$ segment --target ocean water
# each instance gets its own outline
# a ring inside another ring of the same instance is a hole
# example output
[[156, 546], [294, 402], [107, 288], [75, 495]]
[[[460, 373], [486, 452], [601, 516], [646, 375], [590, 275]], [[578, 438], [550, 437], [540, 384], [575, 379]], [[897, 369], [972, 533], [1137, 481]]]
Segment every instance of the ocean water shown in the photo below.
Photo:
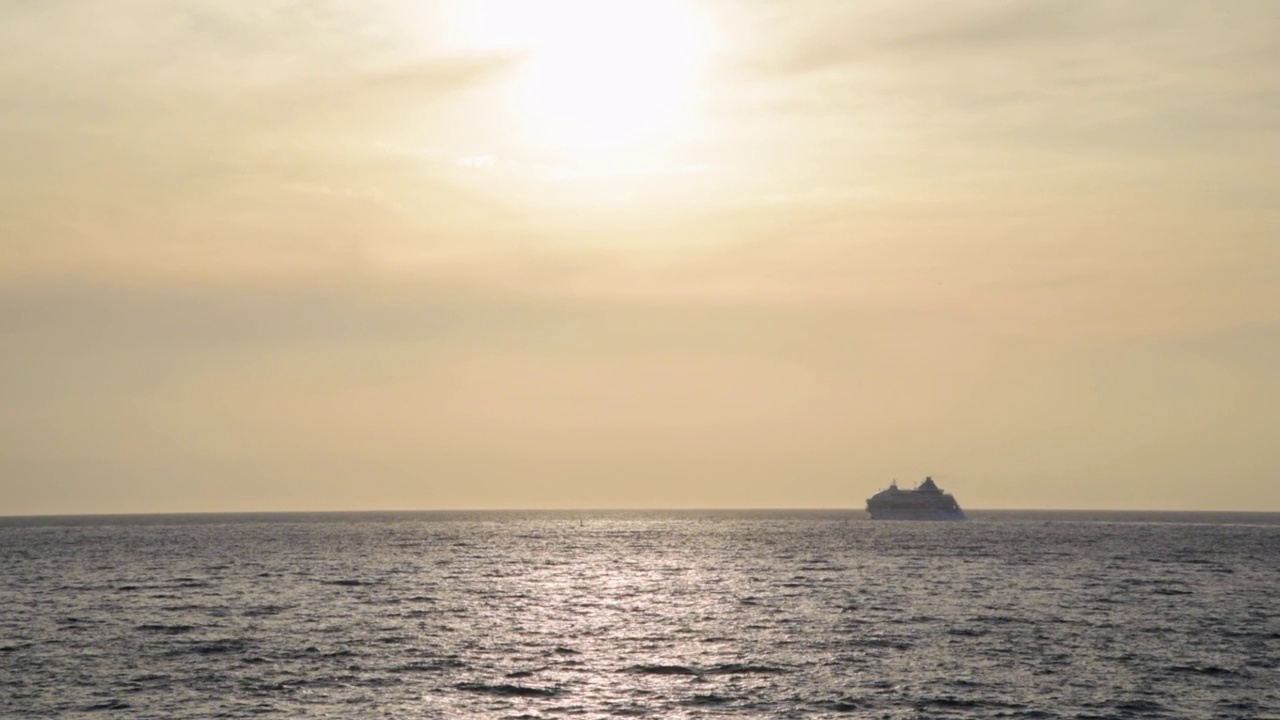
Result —
[[872, 523], [859, 512], [469, 513], [0, 519], [0, 718], [698, 718], [725, 717], [793, 718], [1280, 718], [1280, 515], [975, 513], [969, 523]]

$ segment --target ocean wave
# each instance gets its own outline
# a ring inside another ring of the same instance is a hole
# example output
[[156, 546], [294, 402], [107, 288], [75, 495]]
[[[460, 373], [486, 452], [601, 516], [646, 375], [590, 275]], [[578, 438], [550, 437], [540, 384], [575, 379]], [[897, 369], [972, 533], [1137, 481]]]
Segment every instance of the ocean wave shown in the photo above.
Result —
[[704, 674], [713, 675], [727, 675], [758, 674], [763, 675], [784, 674], [792, 672], [785, 668], [767, 665], [737, 664], [730, 663], [712, 667], [706, 670]]
[[663, 675], [698, 675], [699, 673], [696, 669], [681, 665], [671, 665], [655, 664], [653, 665], [637, 665], [626, 668], [626, 672], [640, 674]]
[[142, 632], [156, 633], [168, 635], [176, 635], [189, 633], [197, 629], [197, 626], [182, 624], [171, 624], [146, 623], [137, 626], [135, 629]]
[[702, 694], [692, 696], [685, 701], [685, 705], [696, 706], [717, 706], [726, 704], [732, 701], [729, 697], [713, 694]]
[[514, 697], [554, 697], [559, 695], [563, 692], [558, 688], [542, 688], [510, 684], [498, 684], [494, 685], [481, 683], [469, 682], [455, 685], [456, 689], [467, 692]]

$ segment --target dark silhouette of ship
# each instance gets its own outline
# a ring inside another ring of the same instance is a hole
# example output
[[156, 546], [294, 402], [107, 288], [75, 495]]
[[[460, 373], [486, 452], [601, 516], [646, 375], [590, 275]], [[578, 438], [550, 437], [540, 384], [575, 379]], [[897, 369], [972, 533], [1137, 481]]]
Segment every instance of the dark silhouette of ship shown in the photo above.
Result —
[[897, 487], [896, 481], [888, 488], [877, 493], [867, 500], [867, 511], [873, 519], [898, 520], [965, 520], [965, 515], [952, 495], [941, 490], [929, 476], [913, 490], [902, 490]]

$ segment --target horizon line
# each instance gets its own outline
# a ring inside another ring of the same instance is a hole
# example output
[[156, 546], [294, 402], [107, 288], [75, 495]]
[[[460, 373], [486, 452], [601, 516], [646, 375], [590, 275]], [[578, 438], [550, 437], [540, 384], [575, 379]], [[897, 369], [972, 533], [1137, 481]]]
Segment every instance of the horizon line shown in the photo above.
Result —
[[[36, 513], [0, 515], [0, 520], [70, 518], [182, 517], [294, 515], [412, 514], [517, 513], [634, 513], [657, 512], [683, 513], [696, 512], [833, 512], [866, 513], [865, 508], [840, 507], [716, 507], [704, 506], [700, 507], [601, 507], [579, 508], [549, 507], [514, 507], [484, 508], [480, 507], [392, 509], [232, 510], [185, 511]], [[1086, 508], [968, 508], [965, 513], [1087, 513], [1118, 514], [1122, 513], [1280, 515], [1280, 509], [1264, 510], [1216, 509]]]

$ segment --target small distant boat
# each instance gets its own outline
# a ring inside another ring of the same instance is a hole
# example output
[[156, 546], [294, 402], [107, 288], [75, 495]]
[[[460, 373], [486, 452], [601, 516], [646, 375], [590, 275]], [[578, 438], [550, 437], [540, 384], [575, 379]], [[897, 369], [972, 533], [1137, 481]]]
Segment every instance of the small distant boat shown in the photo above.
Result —
[[958, 503], [952, 495], [941, 490], [929, 476], [922, 483], [913, 489], [901, 491], [894, 480], [890, 487], [877, 493], [867, 500], [867, 511], [873, 519], [896, 520], [964, 520], [965, 516]]

